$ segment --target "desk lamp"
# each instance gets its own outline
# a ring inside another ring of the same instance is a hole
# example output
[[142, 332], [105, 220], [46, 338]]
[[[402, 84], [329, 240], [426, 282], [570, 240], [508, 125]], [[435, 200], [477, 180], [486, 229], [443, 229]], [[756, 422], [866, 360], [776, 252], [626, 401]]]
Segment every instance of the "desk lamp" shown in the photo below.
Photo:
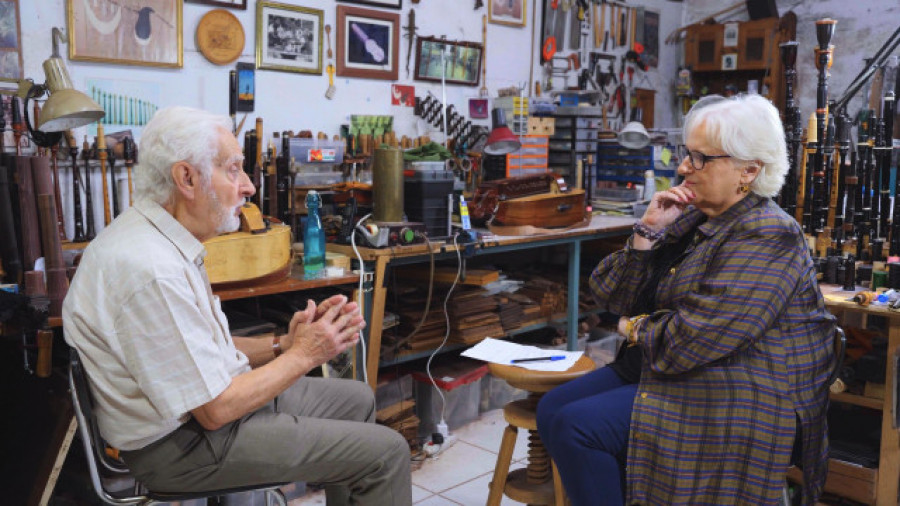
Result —
[[[50, 57], [42, 63], [46, 79], [45, 84], [36, 84], [30, 79], [22, 79], [18, 81], [18, 90], [13, 92], [26, 100], [25, 117], [30, 135], [36, 144], [43, 147], [49, 147], [59, 142], [59, 135], [41, 135], [45, 133], [55, 133], [82, 126], [97, 121], [106, 115], [103, 108], [82, 92], [75, 90], [64, 62], [59, 54], [58, 43], [63, 37], [61, 29], [54, 27], [51, 34], [53, 51]], [[28, 117], [27, 100], [41, 98], [45, 93], [49, 95], [41, 112], [39, 125], [36, 132], [32, 127]]]
[[648, 132], [640, 121], [630, 121], [617, 135], [617, 140], [619, 144], [628, 149], [641, 149], [648, 145], [650, 141], [650, 137]]
[[500, 108], [494, 108], [492, 111], [492, 122], [493, 128], [489, 135], [483, 152], [490, 155], [504, 155], [520, 149], [521, 143], [518, 138], [509, 128], [506, 123], [504, 110]]

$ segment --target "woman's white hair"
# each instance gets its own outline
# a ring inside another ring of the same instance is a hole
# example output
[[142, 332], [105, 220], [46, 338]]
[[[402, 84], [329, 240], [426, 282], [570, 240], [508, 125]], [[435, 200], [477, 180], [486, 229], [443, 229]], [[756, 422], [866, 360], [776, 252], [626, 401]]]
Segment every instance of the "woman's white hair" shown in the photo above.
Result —
[[174, 183], [170, 169], [175, 163], [186, 161], [199, 170], [203, 189], [209, 187], [211, 175], [211, 170], [219, 154], [221, 148], [219, 139], [222, 131], [230, 132], [231, 122], [227, 117], [188, 107], [177, 106], [162, 109], [156, 112], [152, 119], [142, 131], [139, 152], [139, 162], [135, 169], [135, 194], [163, 205], [171, 204], [174, 194]]
[[776, 197], [783, 186], [788, 169], [788, 164], [784, 130], [778, 111], [766, 98], [755, 94], [745, 94], [726, 99], [720, 96], [705, 97], [696, 103], [687, 115], [684, 126], [684, 139], [697, 126], [704, 123], [707, 140], [735, 159], [751, 163], [756, 162], [760, 163], [760, 172], [750, 186], [751, 191], [763, 197]]

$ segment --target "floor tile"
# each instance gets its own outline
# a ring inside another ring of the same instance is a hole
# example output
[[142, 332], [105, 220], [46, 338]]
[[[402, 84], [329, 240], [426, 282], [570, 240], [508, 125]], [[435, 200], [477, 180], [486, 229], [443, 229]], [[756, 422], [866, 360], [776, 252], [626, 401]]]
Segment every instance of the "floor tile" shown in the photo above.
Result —
[[[508, 424], [503, 417], [502, 408], [483, 413], [478, 420], [458, 429], [453, 433], [460, 440], [497, 454], [499, 450], [503, 432]], [[512, 460], [517, 461], [527, 456], [528, 431], [523, 429], [519, 429], [515, 448], [513, 453]]]
[[434, 495], [420, 502], [415, 503], [416, 506], [460, 506], [460, 503], [447, 499], [438, 495]]
[[412, 501], [415, 503], [423, 500], [435, 494], [434, 493], [422, 488], [412, 484]]
[[443, 452], [435, 459], [430, 459], [423, 463], [421, 468], [412, 473], [412, 482], [416, 485], [430, 491], [438, 493], [470, 480], [493, 470], [495, 463], [496, 455], [480, 448], [463, 441], [458, 441], [452, 446]]
[[[465, 505], [480, 505], [485, 504], [489, 493], [489, 484], [493, 476], [493, 472], [490, 472], [463, 484], [441, 493], [441, 496]], [[501, 506], [514, 506], [522, 504], [503, 496], [500, 503]]]

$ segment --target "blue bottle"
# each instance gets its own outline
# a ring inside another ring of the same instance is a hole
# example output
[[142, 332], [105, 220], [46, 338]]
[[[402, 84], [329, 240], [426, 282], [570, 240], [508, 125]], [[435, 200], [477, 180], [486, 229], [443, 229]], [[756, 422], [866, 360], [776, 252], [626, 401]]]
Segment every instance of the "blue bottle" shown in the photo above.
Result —
[[311, 190], [307, 193], [306, 200], [308, 214], [304, 231], [304, 259], [303, 263], [304, 267], [304, 273], [307, 277], [320, 275], [324, 271], [325, 263], [325, 238], [320, 215], [320, 209], [321, 199], [317, 191]]

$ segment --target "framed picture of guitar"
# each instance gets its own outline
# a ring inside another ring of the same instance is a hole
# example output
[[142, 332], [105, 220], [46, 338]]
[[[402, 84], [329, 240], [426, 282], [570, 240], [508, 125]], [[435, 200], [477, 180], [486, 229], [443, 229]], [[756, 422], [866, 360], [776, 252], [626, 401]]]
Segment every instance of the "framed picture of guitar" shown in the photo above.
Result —
[[490, 23], [520, 27], [524, 27], [526, 23], [526, 0], [489, 0], [488, 7], [488, 18]]
[[336, 74], [340, 76], [392, 80], [398, 80], [399, 33], [400, 25], [399, 14], [376, 10], [337, 5], [337, 45]]

